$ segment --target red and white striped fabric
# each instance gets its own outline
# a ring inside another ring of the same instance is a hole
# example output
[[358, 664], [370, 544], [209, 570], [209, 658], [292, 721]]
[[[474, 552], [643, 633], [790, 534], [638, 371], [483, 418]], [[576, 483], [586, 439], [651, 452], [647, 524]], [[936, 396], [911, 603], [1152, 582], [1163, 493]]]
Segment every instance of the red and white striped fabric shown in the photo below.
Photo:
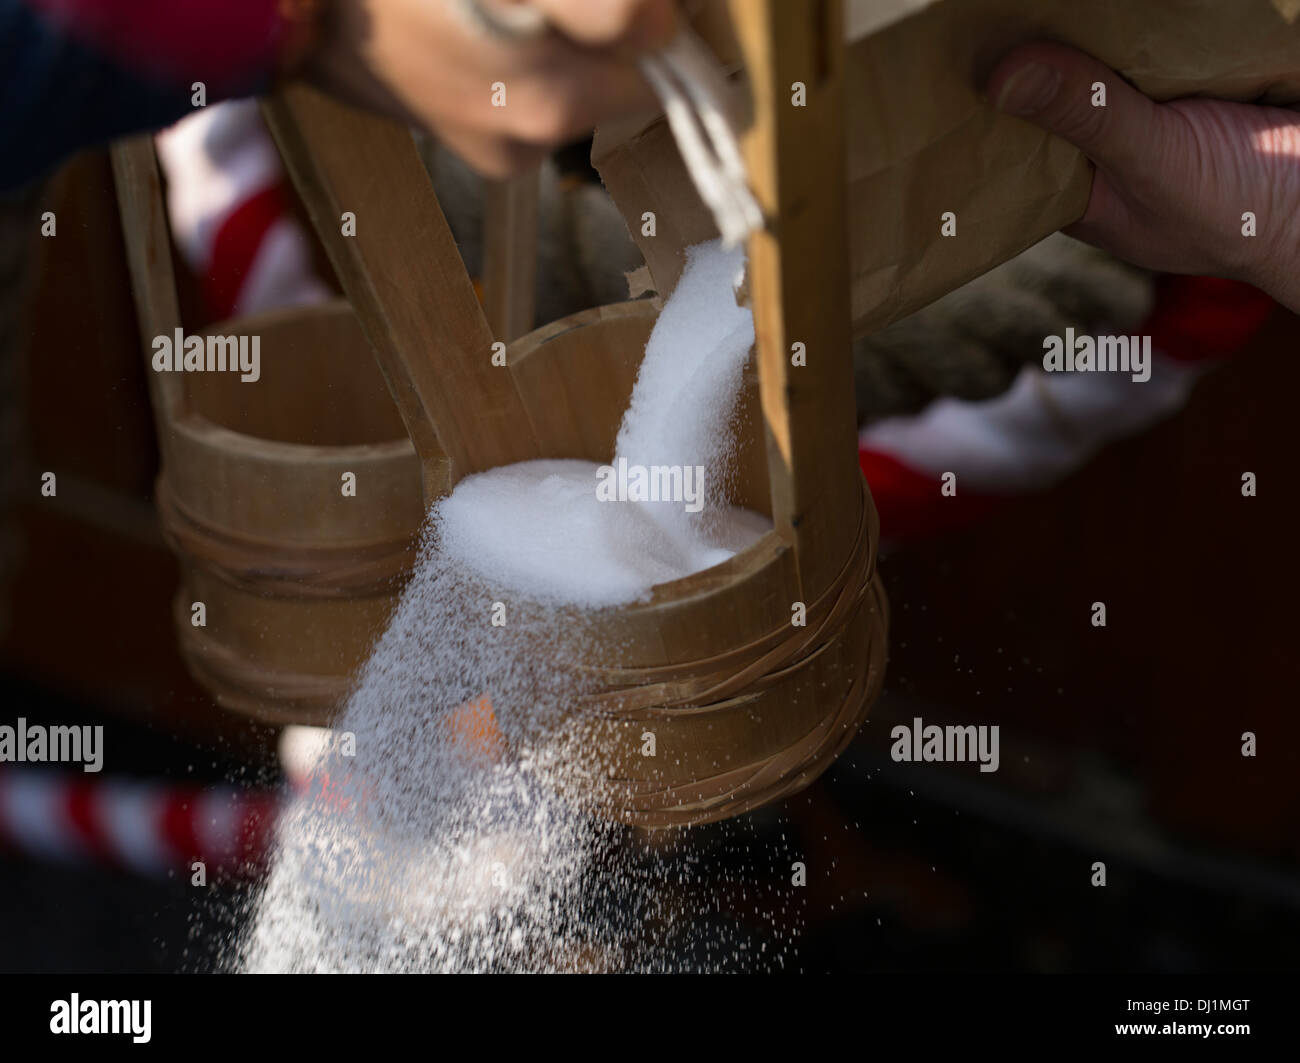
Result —
[[174, 240], [191, 270], [201, 279], [212, 322], [287, 306], [316, 303], [330, 297], [330, 289], [314, 272], [310, 241], [288, 208], [288, 191], [282, 164], [254, 100], [238, 100], [216, 104], [195, 112], [156, 137], [157, 152], [167, 181], [167, 205]]
[[244, 874], [264, 865], [281, 799], [274, 794], [225, 786], [204, 787], [177, 785], [165, 781], [93, 777], [80, 773], [9, 767], [0, 770], [0, 844], [33, 857], [61, 861], [102, 863], [147, 876], [190, 875], [192, 862], [202, 861], [208, 874]]
[[[861, 431], [858, 456], [881, 518], [882, 538], [900, 544], [968, 526], [1012, 496], [1046, 489], [1080, 468], [1108, 442], [1143, 431], [1183, 407], [1197, 379], [1215, 362], [1243, 350], [1274, 310], [1273, 301], [1252, 287], [1230, 281], [1169, 276], [1158, 279], [1155, 310], [1136, 333], [1153, 337], [1151, 379], [1136, 384], [1128, 374], [1100, 372], [1048, 373], [1035, 367], [1024, 369], [1007, 394], [979, 403], [940, 398], [916, 416], [883, 420]], [[956, 494], [947, 498], [940, 492], [943, 475], [956, 474]]]

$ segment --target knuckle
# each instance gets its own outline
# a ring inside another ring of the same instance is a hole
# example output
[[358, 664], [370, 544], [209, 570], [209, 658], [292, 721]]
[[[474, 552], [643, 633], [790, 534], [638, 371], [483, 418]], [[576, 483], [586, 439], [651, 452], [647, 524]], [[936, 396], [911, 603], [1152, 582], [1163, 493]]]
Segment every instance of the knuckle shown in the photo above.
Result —
[[1071, 101], [1067, 113], [1062, 116], [1061, 126], [1068, 137], [1080, 143], [1091, 145], [1104, 143], [1110, 124], [1109, 108], [1105, 106], [1093, 106], [1089, 99], [1080, 101]]

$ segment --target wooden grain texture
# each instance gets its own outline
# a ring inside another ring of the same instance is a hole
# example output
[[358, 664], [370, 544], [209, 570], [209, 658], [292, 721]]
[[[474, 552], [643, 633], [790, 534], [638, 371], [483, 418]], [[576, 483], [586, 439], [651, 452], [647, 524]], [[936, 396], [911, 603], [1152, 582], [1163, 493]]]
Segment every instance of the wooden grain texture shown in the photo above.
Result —
[[234, 373], [208, 375], [186, 395], [195, 413], [231, 430], [265, 440], [316, 446], [348, 446], [403, 440], [406, 430], [354, 312], [342, 298], [308, 306], [280, 307], [213, 324], [202, 330], [204, 335], [260, 337], [261, 348], [274, 356], [263, 360], [258, 386], [251, 386]]
[[[535, 714], [504, 704], [494, 706], [507, 737], [522, 747], [547, 748], [572, 769], [561, 773], [560, 788], [575, 788], [612, 818], [652, 828], [701, 823], [731, 816], [794, 792], [814, 780], [854, 735], [883, 681], [887, 609], [874, 569], [877, 532], [874, 510], [859, 503], [856, 519], [865, 520], [867, 593], [828, 632], [807, 665], [781, 670], [733, 696], [685, 706], [621, 712], [572, 704], [540, 726]], [[701, 675], [754, 657], [751, 646], [778, 644], [791, 634], [791, 604], [801, 593], [795, 546], [774, 531], [721, 565], [657, 587], [646, 601], [597, 610], [573, 610], [563, 630], [581, 647], [583, 671], [609, 685], [636, 688], [655, 674]], [[547, 454], [604, 463], [612, 459], [622, 411], [627, 407], [656, 310], [645, 300], [587, 310], [534, 331], [510, 346], [509, 364]], [[733, 500], [765, 512], [771, 499], [757, 378], [748, 372], [739, 406]], [[536, 606], [502, 588], [497, 589], [514, 618], [532, 623]], [[659, 752], [649, 759], [641, 752], [646, 730], [655, 733]], [[837, 576], [844, 574], [849, 551], [835, 559]], [[849, 484], [862, 497], [860, 478]]]
[[[802, 596], [813, 599], [835, 577], [849, 552], [862, 504], [856, 450], [849, 303], [849, 255], [843, 175], [843, 53], [840, 3], [829, 0], [795, 4], [779, 0], [732, 0], [730, 6], [735, 36], [745, 61], [751, 118], [741, 140], [752, 186], [769, 224], [749, 244], [749, 283], [754, 313], [763, 411], [766, 420], [773, 516], [777, 532], [796, 546]], [[792, 366], [792, 344], [805, 345], [807, 365]], [[806, 106], [792, 104], [792, 87], [797, 82], [805, 86]]]
[[[447, 460], [437, 451], [419, 460], [357, 318], [348, 303], [338, 300], [319, 305], [289, 308], [214, 324], [208, 334], [259, 338], [262, 371], [256, 381], [243, 382], [236, 373], [147, 373], [164, 462], [154, 496], [164, 535], [181, 560], [182, 580], [172, 605], [181, 653], [195, 676], [225, 708], [269, 721], [325, 724], [342, 704], [375, 638], [383, 631], [414, 561], [416, 537], [425, 513], [421, 488], [442, 494], [448, 487]], [[169, 234], [153, 145], [148, 137], [123, 142], [114, 148], [114, 166], [127, 255], [147, 363], [151, 337], [181, 327]], [[191, 606], [200, 601], [206, 609], [205, 625], [191, 623]], [[356, 496], [341, 493], [344, 473], [355, 476]]]
[[483, 286], [485, 311], [491, 331], [497, 339], [508, 343], [530, 331], [535, 325], [538, 238], [539, 171], [535, 171], [516, 178], [485, 182], [483, 258]]
[[[151, 135], [141, 135], [118, 141], [110, 151], [138, 325], [146, 351], [153, 336], [171, 335], [182, 324], [171, 252], [170, 232], [164, 210], [161, 181]], [[184, 389], [177, 375], [148, 372], [149, 389], [155, 412], [160, 448], [166, 461], [171, 443], [168, 424], [185, 413]]]
[[[491, 362], [493, 337], [409, 131], [400, 125], [358, 112], [299, 84], [282, 89], [264, 103], [264, 113], [284, 160], [347, 294], [366, 332], [430, 480], [436, 479], [443, 454], [451, 461], [453, 481], [469, 473], [541, 456], [510, 374]], [[341, 217], [346, 210], [356, 214], [356, 236], [343, 236]]]

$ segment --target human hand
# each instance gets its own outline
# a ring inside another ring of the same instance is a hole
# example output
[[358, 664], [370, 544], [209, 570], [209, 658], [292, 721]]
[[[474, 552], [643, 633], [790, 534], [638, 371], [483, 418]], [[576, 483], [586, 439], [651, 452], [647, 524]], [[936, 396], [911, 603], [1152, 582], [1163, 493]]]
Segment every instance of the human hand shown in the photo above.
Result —
[[[637, 55], [668, 43], [677, 27], [674, 0], [530, 0], [551, 27], [539, 37], [516, 41], [491, 35], [475, 19], [468, 0], [325, 0], [324, 40], [308, 64], [309, 76], [343, 98], [427, 129], [486, 177], [502, 177], [534, 167], [551, 148], [589, 132], [599, 121], [654, 104], [654, 98], [636, 66]], [[519, 6], [517, 0], [476, 0], [490, 12]], [[492, 86], [504, 84], [504, 106]]]
[[[1138, 265], [1158, 271], [1223, 277], [1251, 282], [1293, 310], [1300, 311], [1300, 113], [1288, 109], [1197, 99], [1155, 104], [1101, 63], [1077, 50], [1054, 44], [1034, 44], [1016, 50], [1000, 62], [987, 86], [988, 97], [1003, 111], [1026, 119], [1078, 146], [1097, 167], [1086, 215], [1064, 231]], [[1107, 106], [1093, 107], [1093, 84], [1106, 84]], [[1255, 214], [1257, 236], [1245, 236], [1245, 213]]]

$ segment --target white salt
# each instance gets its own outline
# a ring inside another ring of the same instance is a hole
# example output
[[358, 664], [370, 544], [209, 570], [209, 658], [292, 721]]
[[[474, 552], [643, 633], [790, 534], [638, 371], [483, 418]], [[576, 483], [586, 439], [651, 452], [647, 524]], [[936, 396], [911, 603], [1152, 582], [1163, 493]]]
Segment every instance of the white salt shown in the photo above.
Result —
[[684, 273], [655, 323], [616, 445], [617, 454], [640, 464], [687, 465], [704, 464], [709, 471], [721, 471], [730, 452], [730, 438], [726, 427], [739, 395], [743, 369], [755, 337], [751, 310], [736, 304], [735, 287], [743, 277], [744, 257], [740, 249], [725, 250], [715, 241], [689, 248]]
[[640, 470], [678, 470], [677, 486], [693, 483], [695, 470], [702, 470], [703, 490], [700, 499], [607, 501], [598, 496], [600, 465], [579, 460], [544, 460], [519, 463], [465, 478], [437, 510], [441, 547], [449, 555], [498, 584], [532, 597], [598, 607], [646, 598], [654, 586], [721, 564], [772, 528], [769, 519], [726, 503], [732, 442], [729, 426], [739, 395], [743, 371], [754, 337], [752, 313], [735, 303], [734, 288], [743, 269], [743, 253], [712, 243], [692, 247], [680, 282], [655, 323], [617, 439], [615, 457]]
[[[572, 602], [588, 606], [612, 605], [645, 597], [652, 587], [722, 563], [770, 529], [770, 521], [750, 511], [730, 506], [710, 511], [717, 519], [708, 525], [690, 523], [678, 503], [601, 502], [596, 495], [598, 465], [580, 460], [541, 460], [515, 464], [465, 479], [439, 509], [440, 540], [444, 551], [498, 583], [533, 598]], [[655, 520], [658, 507], [671, 519]]]
[[[308, 791], [294, 799], [278, 825], [274, 860], [252, 918], [227, 959], [253, 971], [679, 970], [751, 965], [757, 957], [731, 924], [717, 922], [716, 899], [708, 893], [691, 920], [684, 919], [690, 865], [674, 847], [637, 854], [625, 829], [594, 817], [578, 793], [561, 798], [554, 752], [524, 746], [527, 734], [543, 734], [582, 691], [584, 652], [561, 604], [605, 605], [642, 597], [656, 584], [709, 567], [741, 550], [771, 525], [764, 517], [726, 505], [730, 426], [753, 331], [749, 312], [735, 306], [732, 288], [741, 258], [708, 245], [692, 250], [687, 269], [655, 328], [617, 444], [618, 454], [636, 465], [705, 466], [706, 490], [698, 513], [679, 502], [598, 502], [595, 464], [575, 461], [533, 461], [468, 478], [434, 509], [418, 564], [388, 627], [377, 643], [334, 733], [354, 735], [355, 744], [331, 743], [314, 769]], [[466, 739], [463, 706], [485, 695], [513, 744], [508, 752]], [[503, 585], [539, 600], [539, 607], [499, 628], [489, 622], [495, 595]]]

